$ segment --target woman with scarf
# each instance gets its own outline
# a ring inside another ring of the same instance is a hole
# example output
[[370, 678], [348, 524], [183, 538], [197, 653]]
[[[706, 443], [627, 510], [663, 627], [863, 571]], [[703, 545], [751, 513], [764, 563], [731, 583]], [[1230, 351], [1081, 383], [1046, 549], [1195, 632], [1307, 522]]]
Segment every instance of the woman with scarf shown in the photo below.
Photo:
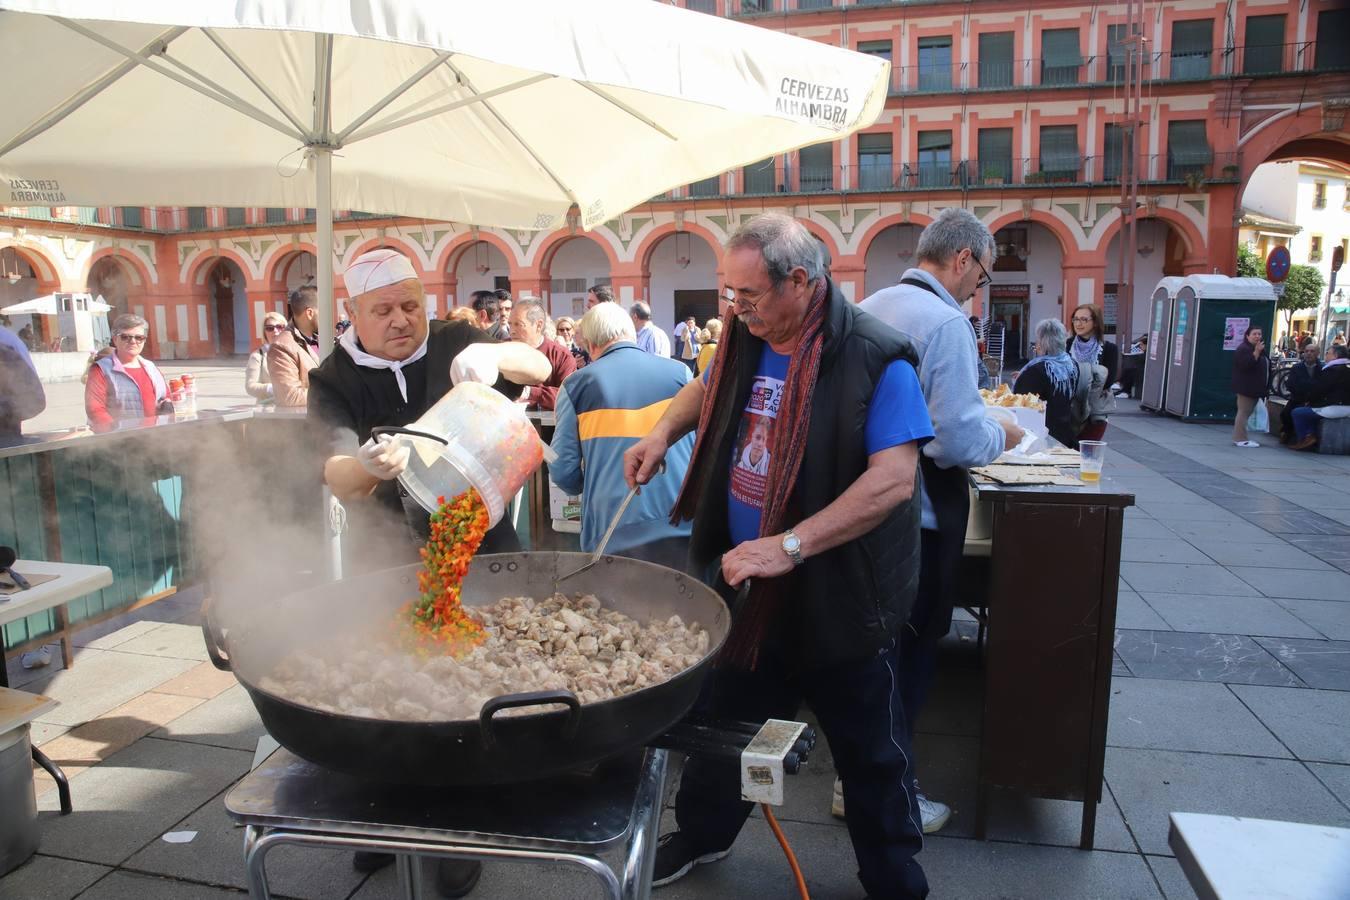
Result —
[[[1094, 366], [1103, 366], [1106, 370], [1105, 385], [1115, 385], [1120, 374], [1120, 354], [1115, 344], [1105, 339], [1103, 318], [1100, 309], [1093, 304], [1082, 304], [1073, 311], [1071, 322], [1074, 336], [1069, 343], [1069, 354], [1074, 360]], [[1078, 440], [1101, 440], [1105, 433], [1108, 422], [1103, 418], [1099, 421], [1088, 421], [1077, 436]]]
[[1067, 447], [1077, 449], [1080, 438], [1081, 423], [1077, 421], [1073, 408], [1073, 400], [1078, 387], [1080, 370], [1078, 363], [1066, 350], [1067, 331], [1058, 319], [1046, 319], [1037, 324], [1036, 357], [1023, 367], [1014, 385], [1013, 392], [1036, 394], [1046, 403], [1046, 425], [1050, 435]]

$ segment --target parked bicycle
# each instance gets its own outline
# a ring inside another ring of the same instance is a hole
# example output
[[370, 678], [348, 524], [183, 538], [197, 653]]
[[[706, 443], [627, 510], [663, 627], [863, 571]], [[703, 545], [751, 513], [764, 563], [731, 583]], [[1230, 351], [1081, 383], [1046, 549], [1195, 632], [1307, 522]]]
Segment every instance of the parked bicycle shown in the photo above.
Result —
[[1268, 383], [1268, 390], [1270, 396], [1288, 399], [1287, 378], [1292, 368], [1300, 362], [1296, 356], [1291, 358], [1279, 358], [1271, 360], [1271, 365]]

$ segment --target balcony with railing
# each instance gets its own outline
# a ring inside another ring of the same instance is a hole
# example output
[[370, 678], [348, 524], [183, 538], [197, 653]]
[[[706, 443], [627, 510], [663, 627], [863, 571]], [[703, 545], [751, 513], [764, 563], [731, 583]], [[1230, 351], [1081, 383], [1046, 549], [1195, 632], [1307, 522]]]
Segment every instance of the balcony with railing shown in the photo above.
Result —
[[[737, 197], [757, 197], [827, 193], [892, 192], [1026, 188], [1100, 187], [1118, 185], [1123, 169], [1120, 154], [1083, 156], [1069, 152], [1024, 158], [1016, 157], [929, 161], [892, 161], [880, 158], [849, 165], [812, 166], [759, 164], [727, 175], [706, 180], [653, 197], [653, 201]], [[1152, 184], [1174, 184], [1186, 190], [1199, 190], [1211, 183], [1237, 183], [1239, 172], [1237, 153], [1217, 153], [1200, 148], [1139, 157], [1139, 181]]]
[[[1070, 59], [1035, 58], [895, 66], [891, 70], [890, 91], [891, 95], [1006, 90], [1029, 88], [1056, 88], [1124, 83], [1129, 65], [1116, 54]], [[1296, 44], [1178, 52], [1153, 51], [1138, 63], [1144, 81], [1201, 81], [1221, 78], [1346, 70], [1350, 68], [1350, 53], [1318, 53], [1316, 42], [1309, 41]]]

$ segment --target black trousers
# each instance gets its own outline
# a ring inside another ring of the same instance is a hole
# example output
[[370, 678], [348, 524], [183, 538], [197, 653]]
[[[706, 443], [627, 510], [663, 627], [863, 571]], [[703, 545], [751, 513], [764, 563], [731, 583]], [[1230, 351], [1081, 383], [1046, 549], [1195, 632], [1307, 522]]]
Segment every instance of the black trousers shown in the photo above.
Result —
[[944, 590], [939, 575], [939, 532], [924, 528], [921, 533], [921, 563], [919, 584], [909, 621], [902, 631], [900, 643], [900, 690], [907, 715], [908, 737], [912, 744], [915, 724], [924, 705], [935, 676], [938, 656], [937, 644], [950, 630], [956, 597]]
[[[915, 856], [923, 846], [921, 818], [915, 795], [907, 726], [898, 683], [899, 649], [895, 644], [866, 659], [845, 665], [802, 673], [792, 670], [781, 657], [761, 655], [756, 671], [715, 669], [696, 708], [703, 714], [757, 722], [768, 718], [793, 719], [803, 699], [816, 714], [843, 783], [848, 828], [858, 865], [858, 877], [870, 898], [924, 898], [929, 893], [926, 878]], [[676, 800], [676, 822], [700, 853], [730, 848], [753, 806], [741, 800], [738, 763], [689, 759]]]

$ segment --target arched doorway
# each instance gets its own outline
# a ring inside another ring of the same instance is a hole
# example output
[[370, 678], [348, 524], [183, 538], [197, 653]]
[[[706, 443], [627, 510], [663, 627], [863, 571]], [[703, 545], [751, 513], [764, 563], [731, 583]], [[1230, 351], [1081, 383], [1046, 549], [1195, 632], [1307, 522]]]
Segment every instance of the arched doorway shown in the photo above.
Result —
[[1047, 318], [1063, 318], [1063, 249], [1060, 239], [1049, 227], [1032, 220], [1021, 220], [995, 230], [995, 256], [988, 293], [988, 313], [992, 321], [1003, 326], [1005, 336], [1004, 351], [1005, 363], [1013, 363], [1031, 357], [1035, 323]]
[[604, 250], [595, 240], [584, 236], [578, 236], [565, 241], [557, 248], [548, 264], [547, 272], [550, 280], [550, 314], [555, 317], [562, 316], [579, 316], [585, 313], [585, 298], [588, 287], [597, 283], [609, 283], [611, 271], [609, 259]]
[[307, 251], [298, 251], [281, 262], [276, 268], [276, 281], [283, 283], [286, 295], [303, 286], [315, 285], [317, 281], [317, 259], [314, 253]]
[[[60, 289], [58, 270], [51, 260], [30, 248], [13, 245], [0, 246], [0, 308], [46, 296]], [[56, 316], [21, 314], [6, 315], [10, 328], [17, 333], [27, 329], [23, 336], [30, 346], [43, 350], [59, 347], [61, 335]]]
[[[12, 247], [2, 247], [0, 251], [0, 309], [42, 296], [36, 269]], [[6, 327], [20, 335], [30, 347], [46, 344], [46, 333], [43, 328], [43, 316], [17, 313], [5, 315], [0, 327]]]
[[1112, 318], [1118, 302], [1118, 282], [1120, 277], [1121, 235], [1118, 229], [1109, 242], [1105, 253], [1104, 288], [1106, 329], [1108, 334], [1116, 334], [1116, 343], [1126, 346], [1147, 330], [1151, 298], [1161, 278], [1165, 276], [1181, 276], [1185, 274], [1184, 262], [1189, 252], [1185, 240], [1180, 232], [1165, 220], [1156, 218], [1138, 220], [1130, 323], [1121, 323]]
[[700, 326], [718, 314], [717, 254], [702, 236], [683, 230], [662, 237], [652, 248], [647, 263], [649, 275], [647, 300], [652, 309], [654, 321], [667, 332], [676, 324], [692, 314]]
[[86, 291], [96, 299], [100, 297], [113, 308], [108, 313], [110, 321], [121, 314], [130, 312], [134, 304], [133, 295], [139, 292], [134, 274], [125, 263], [119, 261], [114, 257], [106, 256], [93, 262], [86, 283]]
[[[1350, 307], [1345, 291], [1347, 269], [1337, 273], [1340, 285], [1328, 300], [1328, 290], [1332, 283], [1332, 259], [1338, 245], [1350, 254], [1350, 227], [1346, 223], [1346, 209], [1350, 207], [1350, 148], [1338, 159], [1329, 151], [1321, 158], [1287, 158], [1290, 147], [1312, 149], [1305, 140], [1276, 151], [1271, 160], [1257, 167], [1242, 188], [1237, 244], [1254, 254], [1261, 264], [1275, 247], [1287, 247], [1293, 266], [1308, 266], [1320, 274], [1322, 286], [1316, 297], [1297, 291], [1282, 293], [1275, 322], [1273, 346], [1292, 346], [1287, 336], [1310, 333], [1325, 343], [1350, 329]], [[1304, 280], [1291, 278], [1290, 284]]]
[[484, 290], [511, 289], [509, 261], [498, 247], [487, 241], [475, 241], [461, 252], [454, 264], [455, 294], [456, 305], [469, 305], [471, 296], [476, 291]]
[[923, 227], [914, 224], [903, 223], [889, 226], [875, 236], [866, 250], [865, 259], [864, 296], [870, 296], [879, 291], [898, 284], [904, 271], [916, 265], [916, 246]]
[[249, 314], [244, 274], [238, 265], [229, 259], [220, 259], [211, 265], [206, 278], [209, 312], [215, 353], [222, 356], [247, 354], [250, 350]]

